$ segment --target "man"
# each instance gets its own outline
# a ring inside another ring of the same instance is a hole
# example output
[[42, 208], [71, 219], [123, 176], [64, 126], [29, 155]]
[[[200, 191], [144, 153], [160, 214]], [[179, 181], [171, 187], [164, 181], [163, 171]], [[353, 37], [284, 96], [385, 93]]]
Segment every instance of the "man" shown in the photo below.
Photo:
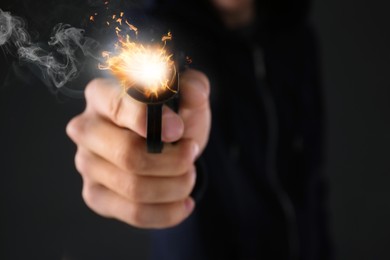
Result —
[[[67, 133], [77, 145], [76, 166], [83, 178], [83, 198], [87, 205], [98, 214], [141, 228], [153, 229], [153, 255], [157, 259], [328, 259], [329, 252], [324, 211], [321, 166], [322, 121], [320, 92], [318, 82], [315, 40], [306, 20], [307, 2], [235, 0], [214, 0], [210, 1], [169, 1], [151, 8], [151, 14], [168, 24], [176, 36], [177, 48], [184, 50], [194, 61], [192, 67], [181, 74], [181, 103], [178, 115], [167, 107], [163, 110], [162, 139], [166, 144], [162, 155], [147, 154], [145, 150], [145, 106], [127, 97], [116, 99], [120, 90], [114, 81], [99, 79], [90, 83], [86, 90], [86, 110], [68, 124]], [[199, 197], [199, 186], [203, 191]]]
[[[89, 84], [86, 91], [87, 106], [85, 111], [70, 122], [66, 130], [77, 146], [76, 164], [83, 179], [83, 188], [73, 166], [74, 147], [64, 134], [64, 129], [69, 120], [84, 109], [84, 102], [74, 101], [59, 105], [36, 77], [19, 66], [14, 66], [16, 75], [5, 75], [6, 67], [0, 71], [7, 84], [0, 93], [1, 125], [0, 129], [1, 157], [1, 204], [3, 208], [0, 225], [2, 241], [0, 259], [65, 259], [98, 260], [145, 259], [148, 248], [135, 248], [146, 232], [152, 235], [151, 253], [154, 259], [327, 259], [329, 255], [323, 185], [321, 172], [322, 130], [321, 96], [318, 82], [315, 38], [306, 20], [307, 1], [194, 0], [184, 1], [165, 0], [151, 3], [146, 13], [173, 31], [175, 47], [192, 58], [191, 68], [181, 74], [181, 107], [178, 115], [164, 107], [163, 138], [166, 144], [162, 155], [150, 155], [145, 153], [145, 108], [130, 98], [117, 99], [119, 88], [114, 82], [98, 79]], [[92, 10], [86, 2], [62, 0], [54, 1], [15, 1], [13, 9], [1, 7], [27, 19], [30, 28], [39, 32], [46, 41], [53, 25], [59, 22], [75, 25]], [[103, 218], [97, 214], [121, 220], [113, 221]], [[99, 214], [90, 213], [81, 197], [91, 209]], [[9, 55], [2, 65], [13, 60]], [[148, 231], [133, 230], [133, 225]], [[100, 1], [87, 1], [96, 4], [104, 4]]]

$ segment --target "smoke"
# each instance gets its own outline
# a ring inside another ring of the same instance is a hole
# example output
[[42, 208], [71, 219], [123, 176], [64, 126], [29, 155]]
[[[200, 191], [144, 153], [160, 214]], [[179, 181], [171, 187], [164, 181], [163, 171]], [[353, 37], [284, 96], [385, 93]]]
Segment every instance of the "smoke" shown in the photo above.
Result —
[[35, 74], [39, 71], [44, 82], [48, 85], [58, 90], [64, 87], [67, 87], [68, 83], [75, 80], [88, 62], [92, 59], [96, 64], [99, 60], [98, 54], [99, 43], [92, 38], [86, 37], [83, 29], [76, 28], [66, 24], [59, 24], [54, 27], [50, 40], [46, 43], [40, 43], [32, 42], [31, 38], [22, 19], [0, 9], [0, 46], [8, 52], [14, 47], [16, 48], [16, 54], [22, 62], [26, 62]]
[[25, 25], [22, 19], [17, 17], [13, 17], [10, 13], [4, 12], [0, 9], [0, 46], [4, 45], [11, 41], [16, 47], [20, 47], [30, 42], [30, 38], [29, 35], [24, 28]]
[[84, 36], [84, 31], [81, 29], [75, 28], [68, 25], [58, 24], [53, 31], [54, 37], [53, 35], [47, 45], [56, 52], [48, 52], [36, 45], [32, 44], [28, 46], [19, 47], [18, 51], [19, 57], [23, 60], [30, 62], [37, 65], [44, 70], [46, 74], [57, 88], [60, 88], [77, 77], [79, 73], [82, 61], [82, 57], [95, 57], [91, 51], [91, 50], [95, 50], [98, 45], [97, 42]]

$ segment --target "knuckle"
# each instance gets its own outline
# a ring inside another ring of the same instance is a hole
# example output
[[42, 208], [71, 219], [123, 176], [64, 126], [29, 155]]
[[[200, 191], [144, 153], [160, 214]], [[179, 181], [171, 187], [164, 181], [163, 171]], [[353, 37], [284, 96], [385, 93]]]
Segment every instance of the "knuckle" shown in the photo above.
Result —
[[93, 98], [100, 85], [102, 84], [102, 79], [92, 79], [94, 80], [90, 81], [86, 87], [85, 92], [85, 96], [87, 101], [92, 100], [93, 100]]
[[66, 132], [68, 136], [74, 139], [78, 137], [82, 134], [84, 129], [84, 125], [83, 114], [80, 114], [72, 119], [67, 125], [66, 128]]

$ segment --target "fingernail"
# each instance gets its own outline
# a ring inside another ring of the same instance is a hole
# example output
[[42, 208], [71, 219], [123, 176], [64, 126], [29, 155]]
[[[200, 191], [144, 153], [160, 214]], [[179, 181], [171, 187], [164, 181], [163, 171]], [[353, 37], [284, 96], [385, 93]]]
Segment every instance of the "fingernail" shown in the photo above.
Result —
[[168, 113], [163, 116], [163, 137], [166, 141], [170, 142], [178, 140], [181, 136], [183, 131], [181, 122], [177, 115], [170, 113]]
[[192, 198], [187, 198], [185, 202], [185, 208], [187, 212], [191, 212], [194, 208], [195, 204]]

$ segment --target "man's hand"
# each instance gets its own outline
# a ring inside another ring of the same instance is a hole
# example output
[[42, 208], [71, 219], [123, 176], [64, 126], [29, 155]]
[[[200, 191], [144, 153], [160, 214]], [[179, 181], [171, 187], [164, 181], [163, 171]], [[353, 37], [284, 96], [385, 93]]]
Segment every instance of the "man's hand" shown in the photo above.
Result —
[[81, 173], [84, 182], [82, 195], [87, 205], [94, 211], [102, 216], [114, 218], [135, 226], [143, 228], [164, 228], [173, 226], [178, 224], [188, 217], [194, 209], [194, 200], [189, 196], [193, 189], [196, 177], [195, 161], [207, 144], [211, 120], [210, 108], [208, 98], [210, 89], [207, 77], [203, 74], [194, 70], [189, 70], [181, 74], [180, 85], [181, 97], [180, 111], [178, 115], [167, 107], [163, 107], [162, 132], [162, 140], [166, 143], [162, 154], [147, 154], [145, 140], [146, 134], [146, 105], [138, 102], [127, 96], [121, 96], [121, 89], [115, 82], [101, 79], [94, 80], [86, 87], [86, 96], [87, 104], [86, 109], [83, 113], [71, 120], [67, 127], [67, 133], [77, 145], [78, 149], [75, 160], [77, 170]]

